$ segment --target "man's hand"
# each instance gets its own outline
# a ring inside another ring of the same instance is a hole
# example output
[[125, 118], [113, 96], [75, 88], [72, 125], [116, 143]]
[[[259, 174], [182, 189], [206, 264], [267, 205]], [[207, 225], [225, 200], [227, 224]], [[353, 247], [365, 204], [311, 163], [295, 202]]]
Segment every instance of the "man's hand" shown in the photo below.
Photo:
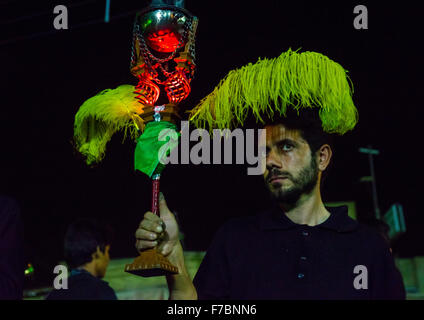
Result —
[[160, 217], [150, 212], [146, 212], [135, 234], [136, 238], [136, 248], [140, 251], [152, 248], [157, 247], [157, 251], [167, 257], [169, 261], [179, 269], [178, 275], [169, 275], [166, 277], [169, 290], [169, 299], [174, 300], [180, 300], [197, 299], [197, 293], [185, 267], [183, 249], [179, 240], [179, 229], [174, 215], [168, 208], [166, 202], [162, 193], [160, 193], [159, 200], [159, 207]]
[[159, 207], [160, 217], [149, 211], [145, 213], [144, 218], [141, 222], [135, 234], [136, 238], [136, 248], [140, 251], [151, 248], [157, 247], [157, 251], [165, 256], [170, 256], [171, 259], [175, 257], [180, 246], [179, 243], [179, 229], [174, 215], [168, 208], [166, 202], [162, 193], [159, 194]]

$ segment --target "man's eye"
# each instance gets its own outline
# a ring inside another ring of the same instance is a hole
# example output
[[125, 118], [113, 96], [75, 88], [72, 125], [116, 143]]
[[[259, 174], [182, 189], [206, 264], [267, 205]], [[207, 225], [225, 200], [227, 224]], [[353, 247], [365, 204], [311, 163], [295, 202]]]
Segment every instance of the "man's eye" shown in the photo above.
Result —
[[286, 144], [282, 145], [281, 149], [284, 151], [289, 151], [293, 149], [293, 146], [289, 144]]

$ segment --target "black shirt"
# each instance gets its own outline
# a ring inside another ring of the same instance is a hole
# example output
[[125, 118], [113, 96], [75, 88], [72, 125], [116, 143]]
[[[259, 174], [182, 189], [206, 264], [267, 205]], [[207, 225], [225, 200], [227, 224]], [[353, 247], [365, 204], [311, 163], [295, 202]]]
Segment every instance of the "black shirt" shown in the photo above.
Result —
[[[291, 221], [278, 206], [274, 206], [272, 209], [254, 216], [234, 219], [225, 224], [217, 233], [200, 266], [194, 280], [199, 299], [375, 299], [405, 299], [405, 292], [401, 276], [395, 265], [389, 248], [382, 236], [368, 227], [359, 224], [348, 216], [347, 206], [326, 209], [331, 213], [327, 220], [316, 226], [299, 225]], [[354, 282], [359, 275], [361, 279], [362, 289], [355, 289]], [[362, 267], [354, 273], [355, 266], [365, 266], [366, 270]]]
[[54, 289], [46, 298], [46, 300], [118, 300], [114, 291], [107, 282], [95, 277], [85, 270], [77, 269], [79, 270], [72, 270], [69, 278], [68, 279], [68, 289]]
[[23, 239], [23, 229], [20, 217], [20, 211], [19, 206], [16, 201], [8, 197], [0, 196], [0, 300], [7, 299], [22, 299], [23, 294], [24, 276], [25, 267], [24, 264]]

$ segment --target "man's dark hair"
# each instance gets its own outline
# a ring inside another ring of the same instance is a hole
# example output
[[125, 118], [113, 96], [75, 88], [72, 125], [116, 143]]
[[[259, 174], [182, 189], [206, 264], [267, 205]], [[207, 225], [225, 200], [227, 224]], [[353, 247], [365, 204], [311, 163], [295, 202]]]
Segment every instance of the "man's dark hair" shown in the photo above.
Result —
[[106, 228], [96, 221], [89, 219], [80, 219], [71, 224], [68, 228], [65, 236], [64, 245], [64, 251], [65, 259], [70, 269], [76, 268], [92, 261], [92, 254], [96, 252], [98, 246], [103, 253], [107, 244], [110, 244], [110, 238], [108, 238], [108, 234]]

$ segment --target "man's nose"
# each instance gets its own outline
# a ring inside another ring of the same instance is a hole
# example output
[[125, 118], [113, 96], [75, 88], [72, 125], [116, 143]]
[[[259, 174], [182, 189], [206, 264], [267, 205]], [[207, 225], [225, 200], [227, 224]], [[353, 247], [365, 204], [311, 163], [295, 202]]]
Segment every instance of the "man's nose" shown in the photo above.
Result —
[[271, 149], [266, 158], [266, 166], [268, 170], [270, 170], [275, 167], [280, 168], [282, 168], [282, 163], [281, 159], [278, 155], [276, 151], [273, 149]]

